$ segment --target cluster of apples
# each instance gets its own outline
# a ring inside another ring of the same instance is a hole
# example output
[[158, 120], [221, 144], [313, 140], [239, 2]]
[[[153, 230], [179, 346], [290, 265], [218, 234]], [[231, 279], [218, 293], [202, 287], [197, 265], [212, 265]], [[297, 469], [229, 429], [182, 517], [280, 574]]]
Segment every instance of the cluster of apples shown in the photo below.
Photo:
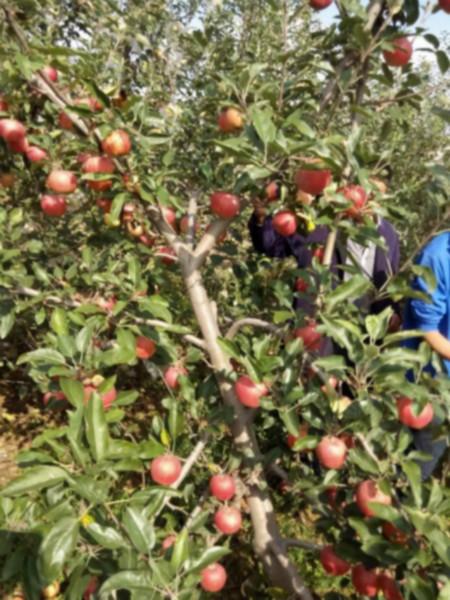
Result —
[[[150, 467], [150, 474], [153, 481], [158, 485], [171, 486], [180, 478], [182, 467], [180, 459], [172, 454], [166, 454], [158, 457], [153, 460]], [[242, 527], [242, 517], [240, 511], [232, 506], [225, 505], [220, 507], [214, 515], [214, 522], [217, 530], [226, 535], [236, 534]], [[227, 502], [233, 498], [236, 492], [236, 486], [234, 478], [227, 474], [217, 474], [210, 479], [209, 488], [211, 495], [222, 502]], [[224, 587], [227, 579], [227, 573], [223, 566], [217, 562], [205, 568], [201, 573], [201, 585], [204, 590], [210, 592], [218, 592]], [[163, 549], [167, 550], [176, 540], [176, 535], [170, 535], [162, 542]]]

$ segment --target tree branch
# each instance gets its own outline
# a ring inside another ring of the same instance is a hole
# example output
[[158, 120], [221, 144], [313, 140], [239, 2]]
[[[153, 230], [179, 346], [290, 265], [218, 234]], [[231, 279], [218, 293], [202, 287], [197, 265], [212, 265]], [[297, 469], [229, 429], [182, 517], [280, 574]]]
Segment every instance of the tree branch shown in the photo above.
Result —
[[284, 540], [284, 544], [286, 548], [295, 547], [301, 548], [310, 551], [315, 552], [319, 552], [325, 547], [322, 545], [313, 543], [305, 540], [301, 540], [290, 538]]
[[263, 329], [270, 332], [278, 335], [282, 335], [282, 330], [276, 326], [270, 323], [260, 319], [252, 318], [244, 318], [235, 322], [226, 333], [225, 338], [230, 340], [234, 338], [241, 328], [248, 326]]

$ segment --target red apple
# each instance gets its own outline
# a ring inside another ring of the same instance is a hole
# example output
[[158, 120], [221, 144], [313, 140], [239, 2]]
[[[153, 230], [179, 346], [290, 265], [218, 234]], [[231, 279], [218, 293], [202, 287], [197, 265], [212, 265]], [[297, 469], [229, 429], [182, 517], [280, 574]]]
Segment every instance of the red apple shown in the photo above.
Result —
[[450, 0], [438, 0], [439, 7], [445, 12], [450, 14]]
[[363, 515], [370, 517], [374, 516], [375, 514], [368, 504], [372, 502], [385, 505], [391, 505], [392, 501], [391, 497], [382, 492], [374, 481], [370, 480], [365, 480], [358, 485], [356, 493], [356, 502], [359, 509]]
[[47, 178], [46, 182], [46, 186], [53, 191], [60, 193], [70, 193], [76, 190], [77, 184], [77, 180], [76, 176], [73, 172], [64, 170], [58, 170], [60, 169], [51, 171]]
[[243, 126], [243, 120], [242, 113], [236, 108], [229, 107], [223, 109], [220, 113], [218, 119], [218, 125], [220, 130], [227, 133], [237, 130], [241, 129]]
[[241, 529], [242, 523], [242, 519], [241, 514], [239, 510], [233, 507], [229, 506], [225, 506], [218, 509], [215, 514], [214, 518], [214, 522], [218, 530], [227, 535], [231, 535], [237, 533]]
[[152, 247], [155, 243], [156, 239], [150, 235], [146, 232], [145, 232], [139, 237], [139, 240], [144, 246], [148, 247]]
[[[90, 156], [83, 164], [83, 172], [86, 173], [112, 174], [115, 170], [115, 165], [112, 159], [106, 156]], [[87, 186], [96, 191], [103, 191], [109, 189], [112, 185], [112, 181], [108, 179], [109, 180], [102, 180], [94, 181], [96, 180], [87, 181]]]
[[320, 561], [326, 572], [332, 575], [336, 576], [340, 576], [345, 574], [350, 570], [351, 566], [348, 562], [338, 556], [334, 551], [333, 546], [329, 545], [324, 547], [320, 553]]
[[352, 184], [339, 189], [338, 192], [342, 194], [346, 199], [352, 203], [352, 206], [345, 211], [345, 215], [351, 218], [356, 219], [360, 217], [367, 202], [368, 198], [366, 191], [361, 186]]
[[163, 540], [162, 545], [163, 550], [166, 551], [176, 542], [177, 536], [173, 534], [170, 534]]
[[131, 149], [131, 141], [128, 134], [124, 130], [118, 129], [109, 134], [102, 142], [102, 148], [105, 153], [111, 156], [120, 156], [125, 155], [129, 153]]
[[[351, 449], [356, 447], [356, 440], [354, 436], [352, 434], [348, 433], [344, 433], [340, 435], [339, 434], [339, 439], [345, 444], [348, 449]], [[351, 399], [348, 399], [350, 402], [351, 403]], [[347, 405], [344, 410], [344, 412], [347, 407]], [[344, 397], [342, 398], [346, 398], [348, 397]]]
[[26, 135], [26, 129], [24, 125], [18, 120], [12, 119], [6, 118], [8, 119], [0, 119], [0, 137], [3, 137], [6, 142], [14, 142], [23, 139]]
[[332, 4], [333, 0], [309, 0], [309, 3], [311, 7], [315, 10], [322, 10], [326, 8]]
[[92, 597], [95, 593], [98, 587], [98, 578], [94, 576], [92, 577], [91, 577], [87, 585], [83, 594], [83, 600], [91, 600]]
[[159, 456], [152, 461], [150, 472], [152, 480], [156, 483], [160, 485], [170, 486], [178, 479], [181, 473], [182, 467], [180, 460], [175, 456], [168, 454]]
[[[189, 225], [189, 216], [190, 215], [186, 214], [181, 217], [181, 218], [179, 222], [179, 228], [181, 232], [185, 234], [188, 233]], [[198, 232], [200, 228], [199, 224], [195, 221], [194, 222], [194, 228], [195, 232]]]
[[303, 438], [307, 436], [309, 431], [309, 425], [306, 423], [302, 423], [299, 428], [299, 432], [297, 436], [291, 435], [293, 434], [288, 434], [287, 439], [287, 445], [292, 449], [298, 440]]
[[168, 367], [164, 373], [163, 377], [166, 384], [170, 389], [175, 389], [180, 385], [178, 380], [179, 376], [185, 376], [189, 373], [183, 366], [179, 365], [173, 365]]
[[57, 82], [58, 80], [58, 72], [54, 67], [48, 66], [46, 66], [41, 69], [41, 73], [48, 79], [53, 82]]
[[287, 210], [283, 210], [278, 212], [273, 216], [272, 223], [274, 230], [279, 234], [284, 237], [293, 235], [297, 229], [297, 220], [295, 214], [292, 212]]
[[6, 189], [11, 188], [14, 186], [15, 181], [15, 177], [13, 173], [0, 173], [0, 186]]
[[48, 405], [49, 404], [51, 400], [55, 400], [60, 401], [67, 399], [66, 398], [65, 394], [61, 391], [50, 391], [46, 393], [45, 393], [43, 397], [43, 401], [44, 405]]
[[65, 112], [60, 112], [58, 116], [58, 123], [60, 128], [62, 129], [69, 130], [73, 130], [74, 128], [74, 124], [69, 115]]
[[240, 213], [240, 199], [236, 196], [232, 194], [224, 192], [215, 192], [210, 197], [210, 201], [211, 211], [220, 218], [227, 219], [231, 219]]
[[327, 468], [334, 469], [338, 469], [342, 468], [345, 462], [347, 453], [347, 445], [340, 439], [333, 436], [326, 436], [321, 440], [316, 448], [315, 452], [318, 460], [321, 465]]
[[7, 112], [9, 109], [9, 105], [7, 101], [4, 97], [0, 95], [0, 112]]
[[[301, 168], [295, 175], [295, 182], [298, 189], [312, 196], [316, 196], [322, 193], [324, 189], [330, 185], [332, 181], [332, 174], [330, 170], [326, 169], [317, 170], [305, 168]], [[331, 3], [329, 1], [327, 5]]]
[[136, 206], [135, 204], [131, 202], [126, 202], [122, 209], [121, 216], [122, 223], [123, 222], [130, 222], [133, 220], [135, 212], [136, 212]]
[[50, 195], [46, 194], [41, 196], [40, 201], [40, 205], [42, 210], [46, 215], [54, 217], [59, 217], [64, 215], [67, 209], [66, 201], [64, 196], [54, 195]]
[[334, 376], [330, 376], [328, 379], [327, 383], [322, 385], [320, 388], [323, 393], [327, 394], [331, 394], [333, 392], [330, 390], [334, 390], [337, 388], [338, 382], [339, 384], [338, 379]]
[[102, 105], [96, 98], [91, 97], [87, 97], [85, 98], [79, 98], [74, 101], [74, 105], [83, 107], [87, 108], [92, 111], [98, 111], [102, 110], [103, 106]]
[[337, 509], [338, 507], [337, 503], [337, 499], [339, 492], [338, 488], [335, 486], [330, 486], [325, 490], [325, 494], [327, 498], [328, 503], [332, 509]]
[[218, 499], [222, 501], [228, 501], [234, 496], [236, 491], [236, 487], [234, 479], [232, 476], [225, 474], [218, 475], [214, 475], [210, 480], [209, 486], [211, 494]]
[[27, 150], [26, 151], [26, 155], [29, 161], [32, 162], [40, 162], [49, 158], [47, 152], [39, 147], [35, 146], [29, 146]]
[[161, 212], [165, 220], [171, 227], [175, 229], [176, 227], [176, 214], [173, 208], [162, 206], [161, 208]]
[[413, 402], [411, 398], [406, 397], [402, 397], [397, 400], [397, 407], [398, 417], [401, 423], [413, 429], [420, 430], [430, 424], [433, 419], [434, 415], [433, 407], [431, 403], [427, 403], [420, 413], [418, 415], [413, 412]]
[[295, 285], [295, 289], [297, 292], [304, 293], [308, 290], [309, 286], [308, 282], [304, 279], [300, 277], [296, 279]]
[[112, 200], [102, 197], [100, 197], [96, 199], [96, 205], [106, 214], [107, 214], [111, 211], [112, 205]]
[[136, 340], [136, 356], [141, 359], [145, 360], [153, 356], [156, 350], [156, 346], [154, 341], [144, 336], [139, 336]]
[[167, 265], [171, 265], [176, 262], [177, 256], [175, 251], [173, 248], [164, 246], [159, 248], [156, 255], [161, 257], [161, 261], [165, 264]]
[[394, 543], [404, 545], [409, 539], [407, 534], [398, 528], [390, 522], [384, 522], [382, 526], [382, 532], [384, 537], [390, 541]]
[[227, 574], [225, 569], [218, 563], [213, 563], [201, 571], [201, 586], [204, 591], [212, 593], [218, 592], [222, 590], [226, 583], [227, 579]]
[[115, 306], [117, 301], [115, 297], [113, 296], [108, 297], [110, 298], [105, 298], [101, 297], [96, 300], [96, 303], [98, 307], [106, 311], [107, 312], [112, 312]]
[[26, 153], [29, 148], [29, 144], [27, 138], [25, 137], [21, 137], [23, 138], [14, 139], [8, 142], [7, 143], [8, 147], [11, 152], [18, 153], [22, 153], [22, 154]]
[[378, 579], [377, 575], [374, 571], [368, 570], [361, 564], [352, 567], [352, 582], [355, 589], [359, 594], [371, 597], [376, 596], [378, 591]]
[[394, 579], [390, 576], [386, 574], [380, 574], [378, 577], [378, 589], [383, 592], [384, 597], [388, 600], [403, 600], [403, 596], [400, 591]]
[[392, 50], [385, 50], [383, 54], [385, 61], [389, 66], [402, 67], [409, 63], [413, 52], [413, 47], [411, 42], [405, 37], [401, 37], [393, 40], [392, 44], [395, 48]]
[[325, 252], [325, 248], [323, 246], [319, 246], [315, 248], [312, 253], [313, 258], [316, 258], [320, 263], [323, 261]]
[[[100, 394], [101, 399], [105, 410], [109, 409], [115, 400], [117, 396], [117, 392], [114, 387], [109, 390], [105, 392]], [[84, 385], [84, 404], [87, 404], [93, 393], [97, 392], [97, 388], [92, 385]]]
[[317, 325], [313, 320], [306, 325], [302, 327], [296, 328], [293, 333], [294, 337], [302, 339], [304, 344], [305, 349], [312, 351], [316, 351], [320, 349], [322, 337], [320, 333], [316, 329]]
[[268, 394], [268, 389], [266, 385], [262, 383], [255, 383], [249, 376], [241, 376], [236, 382], [234, 388], [236, 395], [241, 403], [245, 406], [251, 408], [256, 408], [260, 406], [260, 398]]
[[280, 196], [280, 189], [278, 184], [276, 181], [272, 181], [266, 186], [265, 191], [266, 199], [270, 202], [272, 202], [278, 200]]

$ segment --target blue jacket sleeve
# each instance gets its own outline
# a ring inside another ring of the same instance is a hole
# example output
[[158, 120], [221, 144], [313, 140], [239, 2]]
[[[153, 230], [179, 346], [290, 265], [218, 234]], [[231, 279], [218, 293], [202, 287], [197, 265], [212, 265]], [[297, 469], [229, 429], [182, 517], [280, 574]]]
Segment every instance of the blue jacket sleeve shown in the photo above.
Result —
[[410, 301], [410, 308], [411, 314], [415, 327], [423, 331], [433, 331], [438, 329], [442, 319], [447, 314], [447, 300], [449, 292], [448, 272], [446, 267], [443, 263], [442, 257], [427, 253], [423, 253], [417, 262], [421, 266], [428, 267], [432, 272], [436, 281], [436, 287], [432, 291], [422, 277], [417, 277], [413, 284], [413, 289], [426, 293], [431, 297], [429, 302], [424, 300], [415, 298]]

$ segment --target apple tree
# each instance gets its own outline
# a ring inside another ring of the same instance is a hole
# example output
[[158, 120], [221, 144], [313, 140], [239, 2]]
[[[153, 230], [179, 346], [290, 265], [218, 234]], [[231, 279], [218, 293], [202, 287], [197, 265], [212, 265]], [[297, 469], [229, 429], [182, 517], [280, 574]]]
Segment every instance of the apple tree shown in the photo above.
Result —
[[[404, 246], [413, 249], [406, 216], [421, 213], [423, 235], [432, 233], [425, 216], [432, 212], [439, 228], [443, 225], [449, 174], [444, 132], [449, 120], [448, 100], [442, 95], [448, 64], [445, 45], [425, 31], [418, 1], [338, 2], [335, 22], [325, 28], [316, 17], [331, 1], [150, 1], [87, 0], [72, 2], [1, 1], [0, 196], [0, 337], [8, 352], [2, 368], [22, 368], [33, 383], [38, 406], [58, 416], [57, 426], [45, 429], [17, 459], [23, 472], [1, 490], [0, 580], [6, 596], [31, 598], [202, 598], [213, 592], [226, 597], [327, 599], [364, 596], [390, 599], [445, 600], [450, 591], [449, 499], [444, 470], [423, 483], [410, 428], [422, 428], [437, 416], [436, 436], [446, 435], [450, 389], [437, 360], [423, 343], [416, 353], [400, 345], [411, 333], [393, 329], [390, 306], [374, 316], [354, 304], [364, 294], [401, 303], [409, 294], [410, 272], [431, 277], [405, 257], [403, 268], [378, 291], [354, 266], [341, 282], [330, 267], [338, 233], [361, 242], [381, 245], [373, 215], [386, 216], [400, 224]], [[262, 204], [282, 237], [328, 225], [327, 244], [316, 248], [310, 269], [260, 256], [252, 251], [246, 224], [255, 203]], [[416, 63], [413, 40], [425, 34], [433, 47], [433, 75]], [[410, 142], [416, 131], [421, 163], [410, 178]], [[295, 297], [310, 298], [315, 318], [292, 308]], [[432, 359], [440, 375], [431, 381], [422, 368]], [[379, 177], [392, 180], [386, 192]], [[333, 341], [332, 354], [319, 351]], [[437, 9], [447, 19], [448, 5]]]

